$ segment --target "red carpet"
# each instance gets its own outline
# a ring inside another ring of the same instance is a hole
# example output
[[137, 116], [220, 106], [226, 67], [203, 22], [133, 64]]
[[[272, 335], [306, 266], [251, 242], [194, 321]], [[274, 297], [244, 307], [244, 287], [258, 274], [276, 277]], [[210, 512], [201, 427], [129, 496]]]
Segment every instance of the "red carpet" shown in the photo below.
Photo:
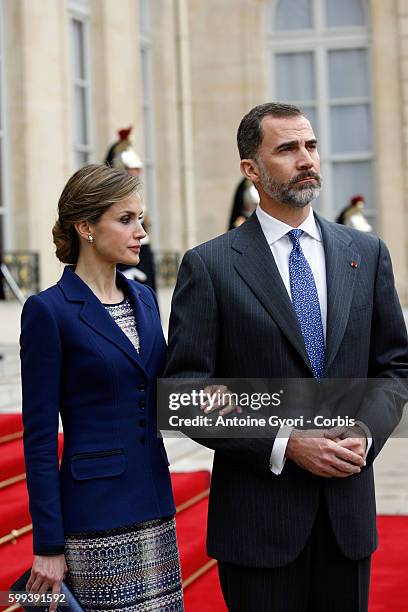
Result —
[[[379, 534], [379, 546], [372, 559], [372, 570], [369, 612], [408, 612], [408, 516], [377, 516], [377, 523]], [[187, 612], [226, 612], [227, 609], [223, 601], [222, 595], [218, 580], [217, 569], [213, 568], [198, 580], [185, 590], [185, 604]]]
[[186, 612], [227, 612], [227, 608], [224, 602], [219, 584], [217, 566], [207, 572], [194, 583], [185, 589], [184, 595], [185, 609]]
[[28, 495], [25, 480], [0, 490], [0, 537], [8, 533], [13, 529], [18, 529], [32, 522], [28, 510]]
[[32, 537], [30, 532], [29, 534], [19, 537], [15, 544], [11, 543], [3, 544], [0, 548], [0, 591], [7, 591], [10, 585], [25, 571], [30, 567], [32, 556]]
[[2, 437], [19, 432], [23, 430], [22, 419], [21, 413], [17, 413], [13, 414], [5, 414], [1, 415], [1, 420], [0, 437]]
[[207, 516], [208, 499], [204, 499], [187, 510], [177, 515], [176, 521], [178, 544], [179, 546], [183, 580], [185, 580], [208, 561], [205, 545]]
[[[177, 509], [177, 534], [180, 551], [183, 581], [185, 588], [185, 612], [226, 612], [218, 580], [217, 568], [206, 555], [205, 544], [208, 499], [206, 493], [209, 486], [210, 476], [207, 471], [171, 475]], [[31, 533], [18, 536], [15, 542], [5, 541], [12, 530], [20, 529], [30, 524], [27, 495], [25, 481], [6, 484], [8, 479], [19, 476], [25, 472], [21, 439], [10, 440], [4, 438], [21, 430], [21, 415], [0, 415], [0, 590], [6, 590], [19, 575], [28, 568], [32, 558]], [[378, 523], [380, 546], [373, 557], [370, 602], [370, 612], [408, 612], [408, 516], [379, 516]], [[62, 436], [59, 443], [62, 451]]]
[[21, 439], [12, 441], [1, 444], [0, 449], [0, 481], [6, 480], [12, 477], [25, 472], [25, 468], [23, 452], [23, 443]]
[[193, 473], [182, 473], [172, 474], [172, 481], [175, 504], [178, 507], [210, 487], [210, 473], [207, 471], [198, 471]]
[[372, 567], [370, 601], [370, 612], [407, 612], [408, 608], [408, 516], [377, 516], [377, 523], [379, 534], [379, 546], [372, 559]]

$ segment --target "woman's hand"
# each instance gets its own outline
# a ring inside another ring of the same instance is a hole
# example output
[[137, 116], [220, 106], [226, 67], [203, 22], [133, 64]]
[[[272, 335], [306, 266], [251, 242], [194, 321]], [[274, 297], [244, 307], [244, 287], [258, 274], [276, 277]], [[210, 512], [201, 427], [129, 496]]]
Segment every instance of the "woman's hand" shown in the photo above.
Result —
[[205, 387], [204, 392], [208, 395], [212, 397], [211, 403], [208, 401], [199, 408], [207, 414], [218, 410], [220, 415], [225, 416], [233, 412], [240, 414], [243, 412], [242, 408], [234, 403], [233, 398], [233, 393], [227, 386], [221, 385], [212, 385]]
[[[53, 595], [60, 594], [61, 584], [68, 570], [66, 563], [65, 557], [62, 553], [61, 555], [45, 556], [47, 555], [35, 555], [34, 558], [30, 577], [27, 583], [26, 588], [27, 592], [32, 593], [46, 593], [50, 588]], [[58, 605], [58, 601], [53, 601], [49, 608], [50, 612], [56, 612]]]

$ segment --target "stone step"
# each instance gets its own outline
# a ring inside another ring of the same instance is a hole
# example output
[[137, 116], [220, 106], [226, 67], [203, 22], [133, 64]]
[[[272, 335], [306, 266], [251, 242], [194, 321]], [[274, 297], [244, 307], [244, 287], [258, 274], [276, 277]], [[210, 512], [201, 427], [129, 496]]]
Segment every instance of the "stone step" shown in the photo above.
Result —
[[20, 328], [20, 320], [22, 307], [18, 301], [14, 300], [10, 300], [8, 301], [0, 301], [0, 344], [13, 344], [17, 345], [19, 340]]
[[165, 445], [170, 463], [170, 467], [172, 471], [188, 471], [206, 469], [211, 470], [213, 455], [213, 451], [208, 449], [188, 438], [184, 436], [178, 437], [164, 438]]
[[20, 377], [18, 376], [10, 376], [5, 380], [0, 380], [0, 412], [17, 412], [21, 411], [22, 399]]
[[20, 375], [20, 367], [19, 346], [16, 344], [9, 345], [7, 344], [0, 344], [0, 382], [6, 381], [10, 377], [15, 377]]
[[17, 412], [21, 410], [21, 390], [20, 367], [19, 348], [18, 344], [0, 344], [0, 354], [2, 358], [0, 360], [0, 412]]
[[206, 470], [212, 472], [213, 457], [214, 453], [213, 451], [202, 446], [198, 445], [198, 449], [192, 451], [188, 454], [176, 461], [170, 461], [170, 470], [173, 472], [186, 472]]

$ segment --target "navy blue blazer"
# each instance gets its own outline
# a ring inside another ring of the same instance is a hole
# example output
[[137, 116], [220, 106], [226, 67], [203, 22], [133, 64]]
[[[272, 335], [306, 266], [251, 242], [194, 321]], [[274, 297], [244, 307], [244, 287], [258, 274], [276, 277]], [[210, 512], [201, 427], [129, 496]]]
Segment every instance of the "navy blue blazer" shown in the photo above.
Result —
[[[175, 511], [165, 448], [156, 428], [156, 380], [163, 370], [166, 347], [154, 294], [149, 287], [128, 280], [118, 271], [117, 282], [133, 302], [141, 346], [140, 355], [92, 291], [75, 273], [73, 267], [66, 267], [62, 277], [56, 285], [28, 299], [22, 311], [21, 345], [24, 439], [27, 481], [33, 525], [34, 554], [63, 553], [65, 534], [118, 528], [151, 519], [173, 515]], [[58, 470], [58, 434], [59, 414], [61, 414], [64, 432], [64, 448], [62, 462]]]

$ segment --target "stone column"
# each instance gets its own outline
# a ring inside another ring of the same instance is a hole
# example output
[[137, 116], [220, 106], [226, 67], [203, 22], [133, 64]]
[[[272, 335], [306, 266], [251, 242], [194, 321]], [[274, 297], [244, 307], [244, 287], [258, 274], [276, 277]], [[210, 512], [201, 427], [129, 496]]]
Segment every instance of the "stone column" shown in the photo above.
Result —
[[392, 256], [397, 286], [402, 301], [406, 304], [408, 299], [407, 266], [407, 208], [406, 195], [408, 191], [408, 168], [407, 164], [408, 142], [408, 0], [402, 0], [387, 2], [380, 0], [371, 0], [372, 50], [374, 108], [374, 120], [376, 143], [375, 149], [376, 159], [375, 174], [377, 178], [379, 234], [387, 243]]
[[91, 50], [94, 121], [93, 122], [96, 160], [102, 162], [106, 154], [108, 146], [117, 139], [117, 129], [134, 125], [134, 143], [139, 154], [143, 159], [143, 127], [141, 109], [141, 97], [140, 58], [137, 3], [130, 0], [122, 0], [118, 3], [111, 0], [91, 0]]
[[11, 182], [11, 211], [15, 237], [13, 248], [38, 251], [40, 255], [40, 274], [42, 287], [52, 284], [59, 275], [60, 266], [54, 254], [51, 230], [55, 221], [57, 201], [63, 185], [70, 172], [69, 129], [67, 125], [68, 102], [67, 45], [67, 30], [64, 3], [47, 0], [36, 2], [29, 0], [7, 0], [4, 5], [5, 33], [6, 92]]
[[265, 55], [266, 45], [264, 27], [266, 3], [255, 0], [225, 0], [221, 2], [214, 0], [194, 0], [189, 3], [190, 19], [191, 65], [193, 104], [194, 153], [196, 185], [197, 235], [199, 243], [226, 231], [234, 191], [241, 178], [236, 140], [236, 133], [241, 118], [251, 107], [266, 100], [266, 78]]

